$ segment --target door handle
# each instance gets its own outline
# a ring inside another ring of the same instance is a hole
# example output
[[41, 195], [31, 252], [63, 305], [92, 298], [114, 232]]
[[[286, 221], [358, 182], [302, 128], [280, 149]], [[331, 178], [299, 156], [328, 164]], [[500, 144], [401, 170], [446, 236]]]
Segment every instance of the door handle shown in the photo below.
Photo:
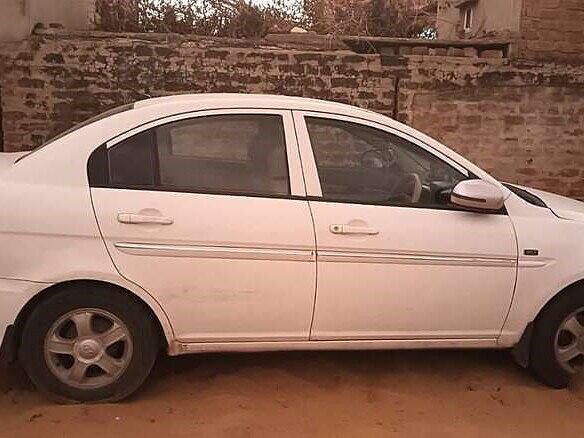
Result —
[[331, 233], [336, 234], [341, 234], [345, 235], [352, 234], [371, 235], [375, 235], [379, 234], [379, 230], [372, 228], [367, 227], [355, 226], [340, 224], [332, 224], [329, 229]]
[[145, 215], [129, 213], [119, 213], [117, 218], [120, 223], [131, 224], [149, 224], [170, 225], [174, 222], [173, 218], [169, 217], [159, 216]]

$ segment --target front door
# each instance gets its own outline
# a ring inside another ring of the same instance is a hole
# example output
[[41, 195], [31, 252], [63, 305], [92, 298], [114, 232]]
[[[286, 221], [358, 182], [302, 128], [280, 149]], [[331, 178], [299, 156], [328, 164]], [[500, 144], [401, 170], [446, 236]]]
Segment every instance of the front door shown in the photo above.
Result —
[[315, 246], [313, 226], [305, 193], [291, 113], [287, 111], [225, 110], [181, 115], [129, 133], [93, 152], [103, 157], [90, 160], [90, 166], [107, 165], [109, 170], [104, 181], [91, 183], [91, 193], [97, 219], [110, 255], [121, 275], [141, 286], [159, 302], [169, 317], [175, 334], [180, 341], [193, 342], [308, 340], [315, 293]]
[[467, 171], [413, 138], [385, 126], [341, 116], [295, 112], [295, 121], [316, 232], [317, 246], [318, 286], [311, 340], [361, 339], [495, 339], [499, 334], [511, 302], [515, 282], [517, 251], [512, 222], [503, 210], [490, 214], [462, 211], [447, 204], [448, 191], [460, 180], [472, 177]]

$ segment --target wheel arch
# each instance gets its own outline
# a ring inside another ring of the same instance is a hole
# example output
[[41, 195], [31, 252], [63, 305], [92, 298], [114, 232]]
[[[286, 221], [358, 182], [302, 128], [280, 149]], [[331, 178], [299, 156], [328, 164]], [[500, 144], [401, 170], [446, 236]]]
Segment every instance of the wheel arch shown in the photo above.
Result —
[[152, 299], [145, 298], [138, 293], [126, 287], [109, 281], [89, 279], [77, 279], [64, 281], [52, 284], [45, 288], [39, 291], [29, 299], [21, 309], [18, 314], [13, 325], [13, 332], [14, 340], [10, 356], [15, 358], [19, 347], [24, 325], [33, 310], [40, 303], [57, 293], [69, 287], [81, 287], [89, 285], [113, 288], [132, 297], [135, 301], [137, 305], [141, 306], [154, 321], [159, 335], [160, 349], [167, 349], [172, 342], [174, 337], [169, 321], [164, 313], [157, 303], [153, 306]]
[[535, 325], [540, 317], [552, 304], [563, 296], [571, 292], [576, 289], [582, 289], [584, 294], [584, 277], [565, 286], [547, 300], [539, 309], [531, 321], [528, 322], [523, 332], [519, 341], [514, 346], [512, 350], [512, 355], [515, 361], [521, 366], [525, 368], [529, 365], [531, 353], [531, 343], [534, 325]]

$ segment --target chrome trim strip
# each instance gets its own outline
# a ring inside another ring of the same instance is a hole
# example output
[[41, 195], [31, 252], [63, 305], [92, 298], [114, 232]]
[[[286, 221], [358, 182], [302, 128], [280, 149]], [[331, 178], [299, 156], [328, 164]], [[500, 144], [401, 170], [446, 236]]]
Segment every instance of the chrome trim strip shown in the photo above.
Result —
[[458, 339], [444, 338], [437, 338], [433, 339], [353, 340], [320, 340], [278, 341], [268, 340], [262, 341], [202, 342], [173, 340], [168, 348], [169, 355], [174, 356], [189, 353], [234, 352], [286, 351], [295, 350], [299, 351], [318, 350], [381, 350], [400, 349], [465, 348], [493, 348], [497, 346], [497, 338], [462, 338]]
[[142, 256], [177, 257], [208, 258], [240, 259], [259, 260], [315, 261], [315, 253], [313, 250], [291, 249], [278, 249], [208, 246], [173, 245], [165, 244], [150, 244], [123, 242], [118, 242], [113, 245], [120, 251], [127, 254]]
[[486, 257], [463, 256], [457, 255], [440, 255], [405, 253], [396, 252], [394, 253], [371, 253], [328, 251], [318, 251], [317, 261], [348, 263], [367, 263], [390, 264], [410, 264], [433, 265], [481, 266], [504, 267], [517, 267], [517, 259], [513, 257], [498, 257], [500, 256]]
[[113, 245], [120, 251], [127, 254], [142, 256], [177, 257], [238, 259], [259, 260], [279, 260], [312, 262], [316, 260], [325, 262], [344, 263], [408, 264], [433, 265], [478, 266], [503, 267], [517, 267], [517, 259], [512, 257], [482, 257], [451, 255], [440, 255], [405, 253], [396, 252], [388, 253], [373, 253], [330, 251], [318, 251], [317, 256], [314, 250], [235, 247], [177, 245], [163, 244], [151, 244], [124, 242], [118, 242]]
[[543, 268], [553, 264], [555, 261], [555, 259], [547, 258], [525, 259], [521, 258], [519, 261], [518, 266], [521, 268]]

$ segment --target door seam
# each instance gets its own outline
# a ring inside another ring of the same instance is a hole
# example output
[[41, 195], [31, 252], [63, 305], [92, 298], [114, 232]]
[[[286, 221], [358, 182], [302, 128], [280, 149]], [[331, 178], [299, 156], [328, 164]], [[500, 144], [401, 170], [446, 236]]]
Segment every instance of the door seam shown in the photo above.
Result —
[[[306, 202], [310, 215], [312, 224], [314, 244], [314, 252], [315, 256], [314, 260], [315, 266], [315, 282], [312, 314], [308, 334], [308, 341], [312, 341], [312, 333], [314, 322], [318, 290], [318, 254], [316, 230], [316, 226], [313, 212], [311, 206], [310, 201], [306, 198]], [[296, 139], [296, 147], [301, 167], [302, 176], [305, 192], [307, 194], [308, 194], [306, 182], [305, 169], [300, 148], [298, 132], [294, 115], [295, 111], [290, 109], [290, 113]]]

